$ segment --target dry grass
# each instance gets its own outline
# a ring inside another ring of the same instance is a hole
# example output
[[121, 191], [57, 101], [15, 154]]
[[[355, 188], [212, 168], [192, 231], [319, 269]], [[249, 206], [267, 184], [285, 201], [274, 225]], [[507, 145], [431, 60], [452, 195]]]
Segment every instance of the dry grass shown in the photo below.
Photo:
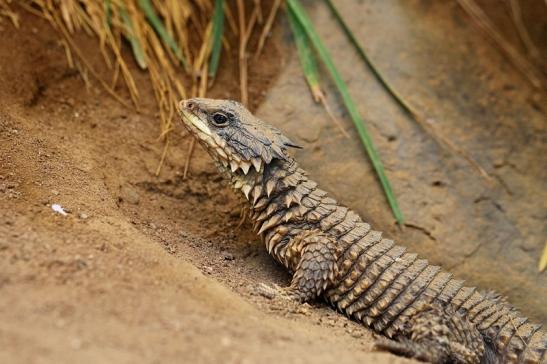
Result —
[[[473, 0], [457, 0], [458, 3], [470, 17], [488, 36], [505, 55], [510, 62], [523, 74], [533, 87], [540, 89], [545, 89], [545, 81], [540, 71], [523, 55], [509, 42], [505, 39], [489, 17], [481, 7]], [[521, 18], [520, 9], [518, 2], [512, 1], [511, 3], [513, 16], [516, 28], [518, 33], [528, 50], [533, 55], [536, 50], [528, 35], [527, 31]]]
[[[141, 96], [135, 82], [134, 77], [121, 50], [123, 38], [130, 41], [137, 64], [148, 72], [159, 109], [161, 125], [161, 136], [163, 137], [171, 130], [177, 99], [186, 98], [189, 94], [199, 94], [201, 75], [206, 75], [207, 63], [202, 61], [208, 49], [192, 48], [188, 34], [192, 33], [199, 44], [208, 44], [208, 24], [212, 6], [210, 0], [197, 0], [190, 2], [181, 2], [174, 0], [154, 3], [153, 9], [162, 20], [164, 29], [173, 39], [175, 47], [165, 47], [165, 41], [143, 10], [148, 1], [136, 0], [108, 0], [104, 1], [82, 0], [29, 0], [20, 2], [19, 5], [46, 18], [60, 34], [67, 47], [69, 63], [73, 63], [73, 53], [86, 70], [94, 76], [112, 96], [128, 106], [116, 90], [120, 82], [124, 83], [129, 93], [132, 105], [141, 112]], [[81, 31], [98, 37], [101, 53], [112, 76], [111, 80], [105, 80], [96, 72], [73, 40], [74, 34]], [[191, 83], [184, 85], [180, 73], [181, 64], [185, 65]]]
[[[173, 127], [172, 122], [176, 113], [177, 101], [183, 98], [205, 95], [211, 83], [208, 72], [209, 60], [211, 56], [214, 0], [102, 0], [24, 0], [18, 1], [0, 0], [0, 15], [7, 17], [18, 27], [17, 8], [22, 8], [46, 19], [59, 33], [66, 50], [69, 65], [80, 70], [84, 80], [88, 80], [90, 74], [117, 100], [126, 106], [141, 112], [142, 97], [136, 84], [134, 72], [129, 65], [131, 57], [121, 50], [125, 40], [130, 45], [134, 59], [138, 66], [148, 74], [157, 102], [161, 127], [160, 138], [164, 139]], [[248, 103], [247, 81], [248, 42], [252, 32], [262, 33], [259, 50], [263, 47], [281, 1], [276, 1], [268, 18], [264, 19], [261, 1], [245, 1], [237, 0], [235, 10], [224, 4], [224, 13], [227, 25], [226, 29], [239, 37], [239, 56], [241, 91], [241, 102]], [[99, 48], [111, 76], [104, 78], [104, 72], [96, 71], [75, 40], [75, 36], [79, 31], [98, 38]], [[124, 98], [119, 91], [121, 86], [125, 86], [130, 96]], [[223, 49], [230, 49], [226, 37], [222, 37]], [[256, 25], [263, 25], [262, 29], [257, 29]]]
[[[230, 50], [228, 39], [239, 37], [239, 72], [241, 96], [240, 101], [248, 105], [248, 43], [253, 32], [261, 35], [255, 53], [259, 53], [263, 47], [279, 9], [281, 0], [275, 0], [265, 20], [262, 8], [270, 8], [260, 0], [247, 1], [237, 0], [229, 2], [209, 0], [23, 0], [18, 1], [0, 0], [0, 16], [9, 18], [16, 27], [20, 27], [17, 9], [21, 8], [47, 20], [59, 34], [66, 51], [68, 64], [80, 71], [84, 82], [89, 83], [89, 76], [97, 80], [111, 96], [127, 107], [143, 112], [141, 94], [137, 86], [134, 73], [139, 71], [130, 67], [131, 55], [121, 50], [125, 42], [129, 43], [135, 63], [149, 76], [159, 111], [160, 128], [159, 139], [166, 141], [161, 160], [156, 171], [158, 175], [168, 147], [168, 134], [172, 130], [178, 101], [190, 97], [204, 97], [215, 76], [219, 53], [219, 44], [225, 50]], [[84, 33], [98, 38], [99, 48], [108, 72], [96, 70], [75, 40], [76, 33]], [[222, 9], [223, 17], [227, 24], [226, 29], [236, 37], [226, 37], [220, 29], [214, 40], [213, 28], [215, 4]], [[216, 54], [213, 68], [209, 70], [212, 51]], [[190, 143], [188, 156], [192, 154], [194, 143]], [[122, 88], [128, 90], [128, 96], [123, 96]], [[186, 175], [190, 158], [184, 167]]]

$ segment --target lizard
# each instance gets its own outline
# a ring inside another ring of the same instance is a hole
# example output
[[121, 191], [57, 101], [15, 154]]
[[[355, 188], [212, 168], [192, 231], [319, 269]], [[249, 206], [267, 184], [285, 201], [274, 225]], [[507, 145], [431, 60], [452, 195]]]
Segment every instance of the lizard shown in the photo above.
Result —
[[257, 118], [237, 101], [200, 98], [181, 100], [178, 106], [179, 115], [185, 127], [209, 153], [220, 172], [232, 187], [248, 204], [250, 221], [271, 256], [293, 274], [289, 287], [273, 288], [280, 296], [303, 303], [322, 298], [336, 309], [379, 334], [375, 345], [378, 349], [432, 363], [492, 364], [497, 363], [517, 363], [538, 364], [546, 362], [547, 334], [539, 324], [531, 323], [501, 296], [491, 292], [483, 293], [428, 262], [374, 230], [355, 213], [332, 198], [314, 182], [289, 153], [289, 148], [300, 148], [279, 130]]

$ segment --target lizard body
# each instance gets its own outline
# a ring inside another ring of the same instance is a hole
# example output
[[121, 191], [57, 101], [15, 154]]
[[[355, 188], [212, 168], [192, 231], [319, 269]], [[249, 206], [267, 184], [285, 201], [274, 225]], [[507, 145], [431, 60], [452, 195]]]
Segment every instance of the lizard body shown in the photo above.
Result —
[[531, 323], [504, 300], [493, 293], [483, 294], [435, 266], [388, 239], [382, 237], [382, 233], [374, 230], [355, 213], [332, 198], [312, 181], [287, 152], [288, 147], [298, 147], [278, 130], [259, 120], [236, 101], [204, 99], [191, 99], [180, 102], [179, 109], [183, 123], [208, 151], [219, 169], [236, 191], [248, 201], [251, 221], [273, 258], [293, 273], [291, 284], [280, 292], [286, 297], [303, 302], [322, 297], [335, 308], [384, 336], [377, 342], [377, 347], [420, 360], [435, 363], [518, 363], [539, 364], [546, 362], [547, 334], [540, 330], [541, 325]]

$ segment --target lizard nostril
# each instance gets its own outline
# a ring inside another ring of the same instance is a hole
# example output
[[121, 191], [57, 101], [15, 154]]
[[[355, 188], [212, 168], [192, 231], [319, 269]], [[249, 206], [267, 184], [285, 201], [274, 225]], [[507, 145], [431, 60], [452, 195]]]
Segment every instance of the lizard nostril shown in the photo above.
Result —
[[193, 110], [195, 107], [196, 106], [195, 103], [191, 102], [192, 101], [187, 101], [185, 105], [186, 107], [187, 108], [191, 110]]

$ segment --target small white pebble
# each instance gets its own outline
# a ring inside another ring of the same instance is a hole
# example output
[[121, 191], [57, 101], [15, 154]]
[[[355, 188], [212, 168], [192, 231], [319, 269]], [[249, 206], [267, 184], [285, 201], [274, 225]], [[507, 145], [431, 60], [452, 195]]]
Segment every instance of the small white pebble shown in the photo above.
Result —
[[57, 204], [52, 204], [51, 207], [53, 211], [58, 213], [64, 216], [66, 216], [68, 215], [66, 211], [65, 211], [61, 205]]

